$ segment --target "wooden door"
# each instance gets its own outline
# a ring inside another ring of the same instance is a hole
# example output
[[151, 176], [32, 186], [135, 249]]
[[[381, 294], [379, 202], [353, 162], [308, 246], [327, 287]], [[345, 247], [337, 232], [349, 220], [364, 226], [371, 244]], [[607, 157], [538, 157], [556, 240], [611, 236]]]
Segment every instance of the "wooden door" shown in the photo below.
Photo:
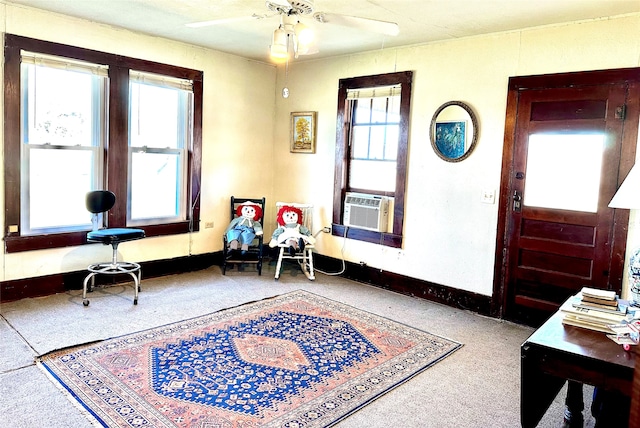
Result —
[[551, 77], [544, 88], [520, 88], [511, 94], [511, 107], [515, 106], [511, 146], [504, 151], [510, 158], [504, 160], [501, 190], [503, 232], [496, 272], [501, 272], [497, 296], [502, 299], [502, 316], [534, 325], [538, 324], [558, 309], [560, 304], [584, 286], [621, 291], [628, 210], [608, 209], [608, 204], [633, 162], [635, 142], [631, 143], [629, 122], [634, 122], [637, 137], [637, 101], [632, 102], [635, 120], [625, 121], [631, 92], [637, 97], [637, 88], [625, 81], [580, 85], [566, 85], [566, 75], [562, 75], [560, 87], [553, 87]]

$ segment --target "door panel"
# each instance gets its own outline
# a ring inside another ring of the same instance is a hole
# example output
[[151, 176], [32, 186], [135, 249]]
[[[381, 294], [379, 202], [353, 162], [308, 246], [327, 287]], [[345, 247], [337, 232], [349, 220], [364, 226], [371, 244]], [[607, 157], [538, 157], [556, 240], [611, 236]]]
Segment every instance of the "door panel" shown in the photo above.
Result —
[[504, 284], [505, 290], [505, 313], [508, 318], [519, 319], [532, 312], [544, 318], [556, 310], [562, 302], [585, 286], [619, 291], [620, 283], [610, 281], [610, 270], [621, 270], [621, 266], [611, 266], [619, 261], [612, 257], [612, 243], [615, 236], [614, 211], [607, 206], [617, 188], [623, 136], [623, 118], [616, 114], [626, 102], [628, 85], [624, 83], [577, 87], [522, 90], [518, 93], [512, 162], [507, 183], [509, 188], [500, 193], [512, 196], [505, 211]]
[[578, 99], [576, 100], [556, 100], [548, 101], [540, 100], [531, 106], [531, 121], [562, 121], [561, 124], [568, 125], [565, 121], [569, 120], [592, 119], [599, 119], [605, 117], [607, 104], [606, 100], [598, 100]]

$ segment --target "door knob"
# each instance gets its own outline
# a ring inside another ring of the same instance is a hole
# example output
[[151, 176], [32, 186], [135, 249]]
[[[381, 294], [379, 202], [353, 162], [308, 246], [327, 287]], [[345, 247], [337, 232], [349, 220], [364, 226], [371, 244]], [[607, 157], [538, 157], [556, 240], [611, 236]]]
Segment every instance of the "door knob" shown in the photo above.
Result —
[[521, 192], [515, 190], [513, 196], [513, 211], [516, 212], [520, 212], [521, 210], [521, 202], [522, 198], [521, 196]]

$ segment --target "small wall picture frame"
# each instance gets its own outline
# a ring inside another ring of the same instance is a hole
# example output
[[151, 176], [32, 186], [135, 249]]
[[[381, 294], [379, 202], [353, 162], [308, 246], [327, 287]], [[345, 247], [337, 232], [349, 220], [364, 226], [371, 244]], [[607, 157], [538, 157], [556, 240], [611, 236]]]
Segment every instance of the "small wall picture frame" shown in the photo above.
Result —
[[316, 147], [316, 138], [317, 112], [307, 111], [309, 112], [291, 112], [291, 119], [290, 153], [315, 153]]

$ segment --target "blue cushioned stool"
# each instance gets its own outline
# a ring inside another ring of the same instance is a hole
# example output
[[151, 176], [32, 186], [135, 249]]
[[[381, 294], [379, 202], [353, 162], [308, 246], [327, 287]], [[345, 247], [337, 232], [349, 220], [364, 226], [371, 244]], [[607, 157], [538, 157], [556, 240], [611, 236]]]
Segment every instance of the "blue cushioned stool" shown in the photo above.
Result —
[[[88, 193], [86, 199], [86, 206], [88, 211], [92, 213], [92, 220], [93, 230], [87, 233], [87, 242], [97, 242], [112, 246], [113, 250], [112, 261], [92, 264], [87, 268], [89, 273], [84, 280], [83, 287], [83, 305], [88, 307], [89, 301], [86, 297], [87, 291], [91, 291], [95, 283], [95, 276], [99, 274], [115, 275], [118, 274], [128, 274], [134, 279], [134, 305], [137, 305], [138, 297], [138, 293], [140, 290], [141, 272], [141, 268], [138, 263], [126, 262], [117, 260], [117, 248], [120, 243], [145, 238], [145, 230], [132, 228], [99, 228], [99, 214], [104, 213], [111, 209], [114, 205], [116, 200], [115, 194], [109, 191], [102, 190], [94, 191]], [[88, 285], [90, 279], [92, 285]]]

